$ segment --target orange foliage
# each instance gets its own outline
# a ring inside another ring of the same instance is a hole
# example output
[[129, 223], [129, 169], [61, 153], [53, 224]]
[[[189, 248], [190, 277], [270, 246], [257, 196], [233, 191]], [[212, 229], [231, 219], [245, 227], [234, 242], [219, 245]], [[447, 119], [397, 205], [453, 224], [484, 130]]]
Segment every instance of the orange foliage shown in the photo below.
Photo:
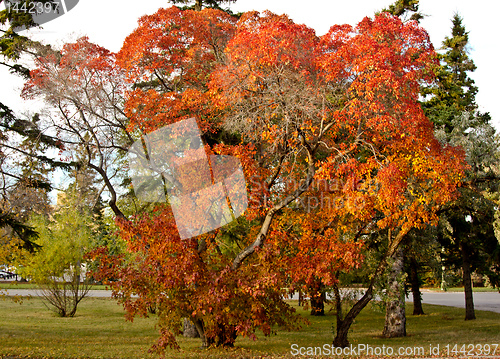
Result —
[[128, 81], [134, 84], [143, 83], [129, 92], [125, 110], [130, 118], [130, 126], [148, 132], [188, 117], [198, 117], [202, 131], [207, 131], [213, 128], [213, 124], [207, 121], [212, 111], [206, 95], [206, 84], [216, 62], [222, 61], [224, 57], [224, 49], [227, 42], [232, 36], [236, 19], [221, 11], [207, 8], [200, 12], [194, 11], [181, 11], [175, 7], [161, 9], [152, 15], [143, 16], [139, 21], [139, 27], [127, 37], [122, 48], [117, 57], [119, 63], [128, 74]]
[[[238, 21], [221, 11], [206, 9], [200, 12], [182, 11], [173, 7], [141, 18], [138, 27], [126, 40], [116, 59], [135, 88], [128, 90], [125, 111], [130, 120], [129, 128], [149, 132], [188, 117], [196, 116], [203, 133], [238, 133], [241, 143], [216, 143], [208, 152], [237, 156], [243, 164], [251, 206], [239, 223], [196, 238], [180, 240], [169, 207], [158, 207], [155, 212], [122, 224], [122, 236], [128, 244], [129, 256], [113, 257], [99, 251], [102, 278], [112, 278], [114, 287], [130, 315], [143, 314], [152, 306], [159, 309], [162, 338], [159, 347], [176, 345], [173, 334], [178, 334], [180, 318], [187, 317], [202, 324], [212, 344], [232, 344], [232, 333], [252, 336], [258, 327], [267, 335], [275, 324], [290, 328], [296, 324], [293, 311], [283, 300], [284, 286], [320, 278], [327, 286], [336, 283], [336, 271], [347, 271], [362, 264], [360, 230], [390, 228], [403, 232], [436, 219], [436, 210], [453, 197], [463, 171], [463, 155], [454, 148], [444, 147], [434, 138], [432, 126], [418, 104], [419, 84], [430, 79], [435, 54], [425, 31], [414, 22], [403, 23], [388, 13], [365, 19], [357, 26], [333, 26], [326, 35], [319, 37], [308, 26], [296, 24], [285, 15], [246, 13]], [[336, 182], [334, 189], [314, 185]]]

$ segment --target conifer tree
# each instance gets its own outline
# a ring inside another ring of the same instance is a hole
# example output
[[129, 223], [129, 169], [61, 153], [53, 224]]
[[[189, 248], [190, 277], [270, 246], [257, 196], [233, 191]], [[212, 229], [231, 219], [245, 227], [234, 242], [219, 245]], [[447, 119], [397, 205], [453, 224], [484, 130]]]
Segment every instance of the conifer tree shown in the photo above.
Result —
[[407, 19], [419, 21], [425, 16], [419, 12], [419, 0], [397, 0], [387, 8], [383, 8], [382, 12], [387, 12], [393, 15], [400, 17], [403, 21]]
[[[46, 206], [46, 192], [51, 189], [47, 177], [48, 170], [55, 167], [70, 168], [69, 164], [54, 160], [46, 156], [43, 151], [50, 147], [58, 149], [62, 148], [60, 142], [54, 137], [43, 133], [38, 124], [39, 116], [36, 114], [29, 119], [21, 118], [0, 98], [0, 223], [0, 227], [12, 232], [15, 236], [21, 239], [24, 248], [29, 249], [36, 247], [33, 241], [37, 234], [33, 229], [25, 223], [26, 217], [22, 212], [28, 207], [19, 205], [19, 199], [23, 200], [27, 205], [32, 207], [35, 203]], [[27, 29], [38, 26], [29, 12], [21, 12], [11, 11], [7, 9], [0, 11], [0, 66], [8, 68], [11, 73], [28, 79], [30, 75], [30, 69], [17, 62], [22, 54], [28, 52], [38, 54], [54, 53], [49, 46], [45, 46], [18, 33], [18, 29], [22, 28]], [[39, 0], [43, 4], [54, 4], [54, 0]], [[17, 165], [13, 163], [12, 158], [22, 158], [17, 161]], [[32, 196], [24, 196], [28, 191]], [[19, 171], [20, 164], [23, 170]], [[35, 163], [38, 168], [34, 170]], [[5, 0], [0, 0], [1, 5]], [[37, 197], [36, 201], [32, 200]]]
[[[440, 67], [437, 69], [435, 86], [423, 89], [423, 95], [431, 95], [430, 99], [422, 104], [424, 109], [429, 119], [439, 127], [444, 125], [447, 133], [451, 132], [453, 128], [452, 124], [453, 120], [463, 112], [473, 112], [477, 111], [477, 105], [475, 99], [478, 90], [473, 79], [469, 78], [469, 73], [475, 71], [476, 67], [473, 61], [469, 57], [469, 33], [466, 31], [459, 14], [455, 13], [452, 20], [451, 37], [445, 37], [442, 49], [446, 51], [438, 55], [441, 63]], [[481, 117], [487, 116], [483, 114]]]
[[434, 86], [424, 89], [423, 94], [432, 96], [422, 105], [426, 114], [436, 127], [436, 134], [442, 142], [463, 148], [470, 168], [460, 190], [460, 197], [450, 205], [442, 210], [439, 229], [438, 238], [445, 249], [443, 255], [447, 266], [462, 270], [466, 305], [466, 320], [475, 319], [473, 300], [471, 275], [475, 271], [489, 276], [494, 284], [499, 274], [491, 270], [491, 253], [498, 251], [498, 242], [495, 238], [493, 225], [495, 203], [491, 199], [491, 194], [497, 191], [499, 183], [498, 170], [498, 143], [489, 113], [479, 113], [475, 99], [478, 89], [468, 74], [477, 68], [468, 53], [469, 41], [469, 34], [466, 30], [461, 17], [456, 13], [452, 20], [451, 37], [445, 37], [442, 49], [446, 51], [439, 55], [441, 64], [437, 71], [437, 77]]
[[[183, 0], [170, 0], [171, 3], [176, 4], [186, 4], [186, 7], [187, 8], [193, 9], [196, 11], [201, 11], [203, 7], [210, 7], [218, 9], [222, 9], [220, 7], [221, 4], [226, 3], [236, 2], [236, 0]], [[194, 5], [189, 6], [187, 4], [193, 3], [194, 1]]]

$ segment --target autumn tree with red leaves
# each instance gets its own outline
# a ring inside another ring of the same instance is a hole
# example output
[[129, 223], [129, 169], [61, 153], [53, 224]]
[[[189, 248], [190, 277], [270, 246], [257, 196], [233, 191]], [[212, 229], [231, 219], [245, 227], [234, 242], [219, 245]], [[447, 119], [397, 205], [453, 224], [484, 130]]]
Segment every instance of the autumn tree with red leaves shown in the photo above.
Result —
[[[102, 277], [119, 278], [116, 289], [127, 308], [138, 308], [135, 312], [145, 312], [145, 308], [155, 305], [162, 320], [162, 338], [157, 345], [158, 350], [167, 345], [176, 346], [173, 334], [178, 334], [180, 318], [187, 317], [193, 321], [205, 346], [232, 345], [237, 335], [253, 335], [257, 328], [270, 335], [272, 324], [287, 328], [296, 328], [296, 314], [282, 299], [281, 283], [285, 281], [286, 272], [278, 268], [283, 265], [271, 254], [276, 248], [266, 248], [258, 257], [269, 257], [262, 266], [251, 266], [238, 271], [231, 270], [232, 260], [243, 243], [224, 231], [185, 240], [180, 239], [169, 208], [158, 207], [148, 226], [143, 225], [146, 217], [134, 219], [124, 227], [124, 238], [145, 243], [152, 242], [151, 233], [158, 233], [156, 250], [150, 243], [146, 253], [142, 247], [131, 246], [129, 251], [140, 253], [135, 264], [141, 268], [138, 273], [145, 273], [150, 260], [161, 263], [161, 277], [148, 279], [147, 292], [141, 294], [142, 301], [136, 301], [128, 295], [136, 290], [135, 280], [137, 273], [131, 274], [129, 264], [121, 266], [118, 259], [111, 260], [114, 273]], [[200, 12], [182, 11], [173, 7], [142, 18], [138, 29], [128, 37], [118, 56], [119, 64], [129, 73], [128, 80], [133, 85], [127, 94], [125, 110], [131, 121], [129, 127], [147, 133], [189, 117], [196, 117], [205, 142], [213, 142], [228, 132], [220, 128], [220, 110], [212, 106], [207, 84], [217, 64], [225, 63], [225, 47], [235, 30], [236, 19], [221, 11], [206, 9]], [[245, 168], [253, 169], [251, 146], [247, 144], [231, 148], [233, 154], [240, 158]], [[168, 259], [173, 256], [178, 257], [185, 267], [182, 271]], [[154, 226], [159, 218], [164, 218], [170, 225]], [[165, 278], [174, 277], [174, 271], [179, 280], [165, 282]], [[163, 295], [159, 296], [151, 287], [157, 287]], [[251, 229], [251, 225], [242, 222], [241, 226]], [[101, 263], [105, 263], [107, 257], [101, 255]], [[155, 230], [142, 231], [152, 226]], [[147, 279], [141, 275], [142, 281]]]
[[[335, 283], [333, 263], [339, 265], [339, 259], [331, 256], [328, 270], [321, 273], [317, 265], [307, 271], [311, 258], [319, 258], [330, 250], [335, 241], [355, 242], [363, 231], [389, 231], [388, 249], [373, 276], [367, 292], [344, 318], [339, 318], [335, 346], [346, 346], [348, 329], [359, 312], [372, 298], [374, 281], [385, 269], [388, 257], [392, 255], [410, 229], [436, 220], [435, 213], [439, 206], [451, 199], [462, 172], [462, 153], [452, 148], [443, 148], [433, 135], [433, 128], [417, 102], [420, 82], [431, 79], [431, 68], [435, 63], [435, 54], [425, 31], [415, 22], [402, 23], [398, 18], [385, 14], [363, 20], [355, 29], [348, 26], [335, 26], [324, 36], [318, 39], [310, 28], [295, 24], [285, 17], [271, 14], [246, 13], [240, 20], [237, 33], [226, 49], [229, 62], [214, 74], [212, 84], [218, 106], [225, 108], [225, 127], [238, 130], [246, 140], [255, 146], [259, 167], [271, 170], [263, 186], [274, 200], [262, 209], [264, 221], [255, 240], [234, 259], [233, 269], [238, 268], [255, 249], [264, 246], [272, 230], [272, 223], [275, 216], [301, 197], [307, 197], [313, 180], [342, 180], [344, 187], [337, 193], [321, 192], [322, 199], [330, 199], [329, 203], [338, 203], [341, 198], [341, 206], [321, 206], [315, 213], [301, 214], [293, 221], [300, 223], [299, 235], [306, 237], [304, 250], [307, 260], [300, 261], [298, 273], [309, 276], [317, 275], [328, 283]], [[279, 184], [291, 180], [301, 184], [289, 192]], [[299, 251], [294, 259], [300, 258], [300, 242], [295, 246]], [[329, 239], [320, 246], [322, 235]], [[316, 249], [319, 255], [308, 255]], [[354, 251], [345, 251], [349, 256]]]
[[[127, 244], [127, 254], [112, 255], [103, 248], [93, 253], [101, 267], [96, 277], [108, 280], [130, 316], [147, 314], [153, 306], [158, 313], [161, 336], [155, 348], [178, 347], [174, 336], [181, 333], [180, 320], [186, 316], [194, 322], [205, 347], [232, 345], [238, 335], [254, 337], [258, 328], [267, 336], [277, 327], [296, 329], [301, 319], [284, 300], [288, 291], [282, 288], [319, 279], [326, 285], [336, 285], [338, 273], [362, 265], [363, 235], [377, 230], [389, 233], [388, 248], [366, 293], [345, 317], [338, 317], [336, 345], [345, 347], [350, 324], [373, 296], [373, 283], [409, 229], [434, 221], [437, 208], [452, 198], [462, 170], [461, 153], [439, 144], [433, 136], [432, 127], [417, 102], [420, 82], [428, 80], [436, 58], [426, 33], [413, 22], [404, 23], [387, 13], [362, 21], [355, 29], [348, 25], [334, 26], [321, 38], [305, 25], [297, 25], [285, 15], [249, 12], [237, 19], [219, 10], [185, 11], [172, 7], [141, 18], [138, 27], [126, 40], [117, 57], [101, 50], [77, 63], [78, 75], [87, 82], [66, 82], [75, 101], [64, 97], [54, 100], [68, 126], [73, 122], [68, 108], [84, 123], [88, 115], [121, 131], [128, 141], [188, 118], [196, 117], [207, 154], [233, 155], [241, 160], [247, 183], [250, 204], [244, 216], [223, 228], [192, 238], [180, 239], [170, 206], [158, 203], [154, 211], [129, 218], [118, 215], [122, 238]], [[34, 94], [52, 83], [64, 84], [55, 72], [40, 72], [37, 82], [31, 83]], [[91, 110], [100, 103], [85, 100], [89, 93], [98, 96], [111, 112]], [[107, 145], [88, 144], [89, 148], [110, 149], [117, 143], [99, 142]], [[100, 97], [116, 83], [117, 96]], [[104, 73], [97, 73], [94, 66], [104, 60]], [[98, 138], [98, 132], [91, 126], [84, 128]], [[83, 84], [93, 91], [77, 91]], [[119, 119], [115, 127], [105, 121]], [[321, 184], [339, 183], [334, 189]], [[84, 77], [88, 65], [92, 78]], [[50, 65], [62, 70], [64, 63]], [[310, 206], [313, 197], [320, 205]]]

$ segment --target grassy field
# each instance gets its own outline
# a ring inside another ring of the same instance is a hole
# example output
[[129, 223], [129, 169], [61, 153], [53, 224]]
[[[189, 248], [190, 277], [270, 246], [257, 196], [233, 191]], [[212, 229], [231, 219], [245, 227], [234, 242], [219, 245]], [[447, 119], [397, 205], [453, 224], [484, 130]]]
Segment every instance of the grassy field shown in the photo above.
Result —
[[[155, 318], [136, 318], [133, 323], [125, 321], [123, 309], [112, 299], [98, 298], [87, 298], [80, 305], [77, 314], [74, 318], [59, 318], [46, 308], [40, 299], [34, 297], [18, 305], [5, 297], [0, 303], [0, 357], [61, 358], [144, 358], [153, 357], [147, 352], [158, 336], [155, 326]], [[477, 321], [463, 322], [463, 309], [439, 306], [424, 305], [427, 315], [418, 317], [407, 316], [407, 338], [385, 339], [380, 336], [384, 321], [384, 314], [371, 307], [366, 308], [359, 316], [352, 328], [350, 338], [352, 345], [363, 344], [380, 347], [384, 345], [394, 347], [396, 352], [399, 347], [425, 347], [427, 357], [429, 345], [440, 346], [459, 344], [500, 344], [500, 314], [489, 312], [476, 311]], [[333, 342], [332, 325], [335, 317], [330, 313], [323, 317], [310, 317], [306, 311], [298, 310], [310, 319], [311, 325], [303, 328], [301, 332], [280, 332], [276, 335], [266, 338], [261, 336], [255, 341], [239, 337], [233, 350], [201, 350], [199, 339], [178, 338], [182, 351], [168, 351], [166, 358], [292, 358], [291, 345], [296, 343], [299, 347], [320, 346]], [[411, 304], [406, 310], [411, 313]], [[500, 347], [496, 354], [500, 357]]]

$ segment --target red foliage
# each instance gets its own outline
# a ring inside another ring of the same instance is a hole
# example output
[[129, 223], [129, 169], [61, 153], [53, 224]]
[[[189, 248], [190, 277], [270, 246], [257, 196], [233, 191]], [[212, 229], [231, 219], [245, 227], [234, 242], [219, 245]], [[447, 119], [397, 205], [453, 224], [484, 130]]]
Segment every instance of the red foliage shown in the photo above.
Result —
[[[233, 344], [234, 334], [254, 336], [256, 328], [270, 335], [273, 324], [293, 329], [298, 321], [294, 311], [283, 300], [285, 285], [315, 281], [318, 277], [326, 286], [336, 283], [335, 272], [351, 270], [362, 263], [361, 249], [363, 244], [358, 235], [362, 229], [393, 228], [402, 233], [435, 219], [436, 210], [453, 197], [463, 171], [462, 154], [455, 149], [444, 147], [434, 138], [431, 123], [425, 118], [418, 102], [419, 84], [430, 79], [436, 56], [426, 33], [413, 22], [404, 24], [397, 18], [386, 14], [364, 19], [355, 29], [347, 25], [333, 27], [326, 35], [319, 37], [308, 26], [296, 24], [285, 15], [247, 13], [237, 20], [220, 11], [206, 9], [200, 12], [182, 11], [173, 7], [140, 19], [139, 26], [126, 40], [117, 58], [133, 88], [128, 91], [125, 111], [130, 120], [129, 128], [149, 132], [188, 117], [196, 116], [203, 132], [219, 131], [241, 135], [241, 143], [220, 143], [205, 150], [237, 156], [242, 161], [253, 205], [239, 221], [207, 235], [181, 241], [169, 208], [163, 207], [121, 224], [121, 236], [127, 243], [128, 255], [110, 256], [105, 251], [95, 252], [100, 261], [100, 279], [108, 278], [130, 316], [147, 314], [147, 309], [154, 306], [159, 312], [162, 338], [156, 347], [177, 346], [173, 334], [180, 334], [180, 319], [187, 316], [203, 327], [209, 345]], [[335, 189], [314, 186], [314, 181], [338, 181]], [[328, 203], [311, 207], [311, 197]]]

